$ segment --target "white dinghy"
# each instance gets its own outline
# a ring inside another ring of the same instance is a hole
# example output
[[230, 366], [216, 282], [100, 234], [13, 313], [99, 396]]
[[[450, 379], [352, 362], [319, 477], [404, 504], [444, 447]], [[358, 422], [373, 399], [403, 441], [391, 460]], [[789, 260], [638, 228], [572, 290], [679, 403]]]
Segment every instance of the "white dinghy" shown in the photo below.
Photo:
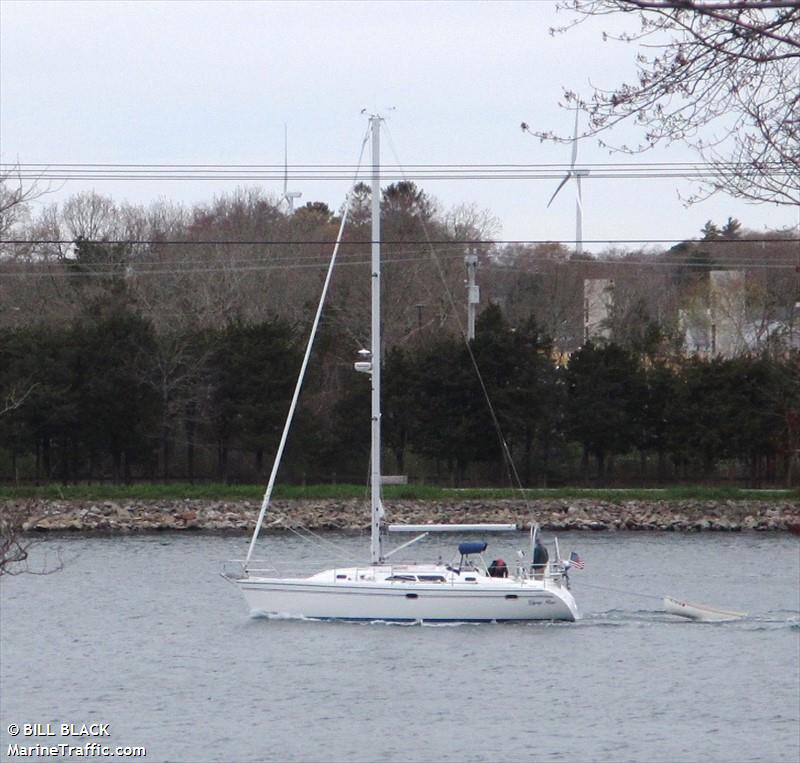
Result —
[[[283, 577], [272, 567], [259, 565], [252, 557], [257, 538], [264, 520], [322, 308], [346, 218], [344, 214], [284, 431], [246, 559], [241, 562], [241, 571], [233, 580], [242, 592], [252, 613], [326, 620], [394, 621], [405, 622], [472, 622], [550, 620], [573, 621], [579, 617], [576, 602], [569, 588], [568, 571], [572, 562], [561, 559], [556, 540], [554, 558], [535, 572], [521, 551], [514, 570], [493, 564], [487, 566], [482, 556], [486, 542], [461, 542], [457, 562], [426, 564], [393, 564], [386, 561], [395, 553], [433, 532], [486, 532], [516, 530], [516, 525], [387, 525], [381, 495], [381, 469], [380, 204], [380, 116], [370, 117], [372, 168], [371, 349], [356, 366], [356, 370], [371, 375], [371, 461], [370, 468], [371, 544], [370, 560], [361, 565], [327, 569], [305, 578]], [[383, 552], [386, 532], [415, 531], [420, 535], [389, 552]], [[531, 562], [536, 533], [532, 531]]]
[[682, 601], [667, 596], [663, 598], [663, 606], [666, 613], [686, 618], [697, 621], [708, 622], [721, 622], [735, 620], [746, 617], [747, 613], [713, 607], [705, 605]]

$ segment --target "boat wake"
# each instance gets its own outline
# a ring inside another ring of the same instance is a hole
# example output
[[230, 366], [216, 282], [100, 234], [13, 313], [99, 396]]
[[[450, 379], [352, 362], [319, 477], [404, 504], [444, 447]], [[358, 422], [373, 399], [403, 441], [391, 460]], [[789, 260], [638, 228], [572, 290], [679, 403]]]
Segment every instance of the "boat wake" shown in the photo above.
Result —
[[346, 626], [374, 626], [444, 628], [482, 627], [499, 624], [507, 627], [542, 628], [558, 627], [581, 628], [615, 628], [697, 624], [719, 627], [733, 627], [752, 632], [789, 630], [800, 631], [800, 613], [790, 610], [781, 610], [741, 619], [712, 622], [694, 621], [670, 615], [661, 610], [642, 609], [628, 610], [615, 608], [610, 610], [588, 613], [572, 624], [561, 621], [529, 621], [483, 622], [453, 621], [443, 622], [412, 620], [407, 621], [323, 619], [282, 613], [251, 612], [251, 621], [291, 621], [326, 622], [331, 625]]
[[584, 615], [582, 622], [585, 625], [604, 627], [615, 627], [636, 624], [669, 623], [676, 622], [674, 618], [668, 616], [661, 610], [640, 609], [634, 610], [627, 610], [614, 608], [614, 609]]

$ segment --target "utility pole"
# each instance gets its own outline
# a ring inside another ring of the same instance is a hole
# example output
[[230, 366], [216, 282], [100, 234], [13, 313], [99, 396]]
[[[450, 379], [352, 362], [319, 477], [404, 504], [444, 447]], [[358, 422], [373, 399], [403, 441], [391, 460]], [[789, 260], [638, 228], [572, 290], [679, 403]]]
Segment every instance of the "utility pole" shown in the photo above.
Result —
[[480, 289], [476, 282], [476, 274], [478, 263], [478, 256], [473, 252], [465, 256], [465, 263], [467, 270], [467, 340], [472, 341], [475, 337], [475, 327], [476, 307], [480, 302]]

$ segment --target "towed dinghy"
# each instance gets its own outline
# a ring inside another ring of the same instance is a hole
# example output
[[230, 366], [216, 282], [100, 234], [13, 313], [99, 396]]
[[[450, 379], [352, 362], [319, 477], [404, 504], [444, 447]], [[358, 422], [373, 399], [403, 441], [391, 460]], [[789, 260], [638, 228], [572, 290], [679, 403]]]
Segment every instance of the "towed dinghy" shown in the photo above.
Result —
[[705, 605], [682, 601], [667, 596], [663, 598], [663, 606], [666, 613], [686, 618], [697, 621], [708, 622], [721, 622], [735, 620], [745, 617], [747, 613], [736, 611], [722, 609]]

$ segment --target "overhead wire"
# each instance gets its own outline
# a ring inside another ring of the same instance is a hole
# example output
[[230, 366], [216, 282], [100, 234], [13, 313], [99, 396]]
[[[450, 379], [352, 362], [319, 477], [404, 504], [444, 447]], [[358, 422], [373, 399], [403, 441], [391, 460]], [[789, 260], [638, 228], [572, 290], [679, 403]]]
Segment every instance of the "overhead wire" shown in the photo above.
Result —
[[[172, 163], [156, 164], [68, 163], [0, 163], [0, 176], [13, 175], [22, 182], [77, 181], [105, 182], [144, 181], [207, 181], [278, 183], [287, 179], [288, 167], [277, 164], [182, 164]], [[421, 182], [462, 181], [558, 181], [574, 169], [568, 163], [558, 163], [415, 164], [395, 173], [384, 171], [383, 176], [387, 182], [415, 180]], [[745, 176], [755, 170], [746, 163], [670, 162], [585, 162], [580, 165], [593, 180], [683, 180], [710, 181], [729, 176]], [[337, 181], [350, 180], [350, 164], [296, 164], [291, 166], [291, 178], [297, 182]], [[759, 167], [758, 173], [768, 172], [775, 177], [791, 178], [796, 175], [795, 169], [776, 163], [774, 167]]]
[[[102, 245], [196, 246], [201, 245], [250, 246], [255, 245], [280, 246], [330, 246], [336, 244], [335, 240], [325, 239], [298, 240], [294, 239], [222, 239], [92, 238], [78, 236], [71, 238], [16, 238], [0, 239], [0, 244], [36, 244], [69, 245], [81, 242]], [[584, 244], [610, 244], [656, 244], [681, 243], [716, 246], [721, 245], [740, 245], [750, 243], [776, 244], [786, 242], [800, 242], [800, 236], [781, 236], [773, 237], [724, 238], [705, 240], [691, 240], [684, 237], [581, 239]], [[381, 245], [405, 244], [432, 245], [451, 245], [455, 244], [475, 246], [483, 245], [574, 244], [576, 240], [547, 238], [541, 239], [496, 239], [408, 239], [385, 239]], [[369, 239], [343, 240], [340, 246], [370, 246], [373, 242]]]
[[[193, 164], [171, 163], [44, 163], [7, 163], [0, 163], [0, 174], [9, 174], [23, 180], [231, 180], [236, 181], [283, 180], [289, 171], [294, 181], [348, 180], [352, 177], [353, 164], [245, 164], [201, 163]], [[419, 163], [406, 166], [388, 165], [382, 168], [384, 181], [395, 181], [412, 179], [433, 181], [454, 180], [557, 180], [573, 168], [566, 162], [548, 163]], [[746, 175], [754, 169], [746, 162], [584, 162], [580, 165], [595, 179], [710, 179], [728, 175]], [[760, 174], [766, 172], [777, 177], [791, 177], [797, 170], [780, 163], [757, 168]]]
[[[346, 169], [351, 173], [359, 167], [354, 163], [293, 163], [288, 165], [284, 162], [274, 164], [266, 163], [122, 163], [84, 162], [80, 163], [52, 162], [0, 162], [0, 169], [31, 167], [115, 167], [138, 168], [261, 168], [274, 169], [283, 173], [287, 167], [313, 167]], [[393, 164], [386, 162], [381, 165], [382, 169], [393, 168], [402, 171], [407, 175], [409, 170], [418, 168], [459, 167], [551, 167], [572, 166], [566, 162], [491, 162], [417, 163]], [[747, 162], [673, 161], [654, 162], [625, 160], [614, 162], [583, 162], [588, 166], [657, 167], [690, 166], [694, 167], [713, 166], [727, 166], [736, 167], [747, 166]]]
[[[265, 261], [241, 264], [234, 261], [226, 261], [204, 266], [175, 267], [178, 263], [170, 263], [170, 267], [158, 267], [159, 263], [136, 264], [126, 263], [90, 268], [74, 261], [41, 263], [61, 268], [60, 272], [54, 273], [52, 269], [41, 268], [37, 270], [7, 270], [0, 265], [0, 278], [14, 278], [50, 275], [72, 279], [114, 276], [124, 274], [130, 277], [158, 275], [182, 275], [229, 272], [313, 270], [323, 270], [327, 264], [322, 261], [292, 262], [285, 260], [275, 262]], [[532, 263], [533, 268], [522, 268], [512, 263], [488, 263], [502, 272], [546, 273], [548, 268], [590, 268], [594, 266], [640, 268], [684, 268], [700, 270], [733, 269], [797, 271], [798, 263], [794, 261], [771, 262], [762, 260], [714, 260], [708, 263], [672, 260], [663, 261], [630, 260], [611, 258], [601, 259], [596, 258], [583, 260], [544, 260]], [[390, 257], [382, 261], [386, 266], [430, 262], [430, 255], [421, 253], [416, 256]], [[368, 266], [370, 261], [366, 258], [358, 260], [341, 260], [339, 267]], [[449, 253], [438, 253], [442, 259], [461, 259], [464, 254], [463, 249]], [[30, 262], [18, 263], [6, 261], [5, 265], [22, 264], [30, 267]], [[63, 269], [70, 264], [76, 265], [80, 270]]]

